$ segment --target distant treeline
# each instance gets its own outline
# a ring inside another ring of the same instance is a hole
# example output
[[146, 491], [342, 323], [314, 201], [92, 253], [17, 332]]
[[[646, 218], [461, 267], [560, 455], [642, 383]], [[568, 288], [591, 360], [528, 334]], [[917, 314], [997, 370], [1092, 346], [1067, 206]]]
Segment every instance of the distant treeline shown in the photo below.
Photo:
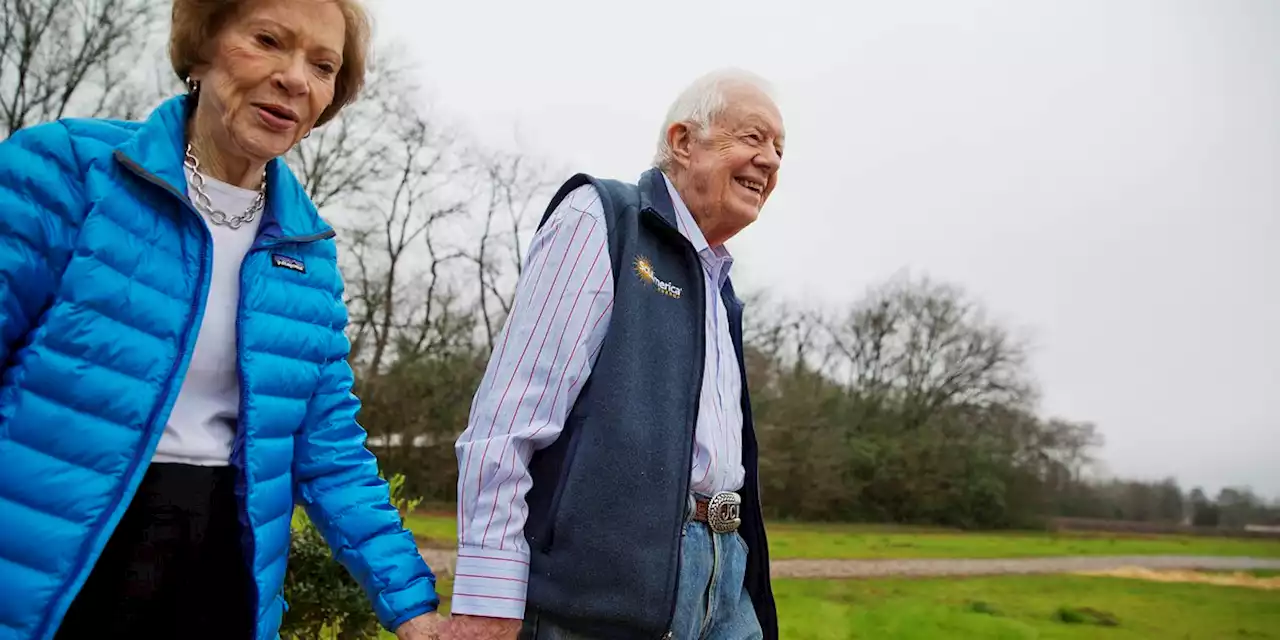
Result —
[[[1280, 521], [1280, 510], [1245, 489], [1227, 489], [1211, 500], [1198, 489], [1186, 493], [1174, 482], [1089, 482], [1081, 477], [1103, 441], [1094, 424], [1038, 416], [1034, 411], [1036, 395], [1023, 344], [1000, 326], [987, 320], [980, 305], [955, 287], [924, 279], [896, 278], [872, 290], [840, 315], [791, 310], [759, 297], [749, 303], [747, 368], [761, 450], [762, 488], [769, 516], [786, 519], [927, 524], [967, 528], [1040, 527], [1056, 516], [1231, 527]], [[457, 480], [452, 444], [462, 426], [487, 353], [486, 341], [449, 340], [457, 349], [398, 358], [377, 380], [377, 393], [369, 394], [363, 419], [373, 434], [402, 434], [389, 442], [375, 436], [376, 449], [389, 469], [407, 474], [410, 488], [432, 501], [451, 501]]]

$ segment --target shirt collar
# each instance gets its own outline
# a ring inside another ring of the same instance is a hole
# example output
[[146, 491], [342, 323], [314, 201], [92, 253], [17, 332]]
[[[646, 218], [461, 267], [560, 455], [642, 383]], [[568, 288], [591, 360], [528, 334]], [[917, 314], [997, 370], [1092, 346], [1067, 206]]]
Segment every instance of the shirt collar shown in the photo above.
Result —
[[663, 177], [676, 213], [678, 230], [690, 242], [709, 268], [719, 267], [717, 277], [721, 285], [728, 274], [733, 261], [733, 257], [725, 246], [710, 247], [694, 218], [668, 176], [663, 172]]

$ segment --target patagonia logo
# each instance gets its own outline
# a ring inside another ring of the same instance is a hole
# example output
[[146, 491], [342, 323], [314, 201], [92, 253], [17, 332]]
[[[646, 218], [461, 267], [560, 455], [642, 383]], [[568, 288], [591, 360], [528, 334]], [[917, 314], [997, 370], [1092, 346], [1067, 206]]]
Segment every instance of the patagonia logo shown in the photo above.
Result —
[[663, 280], [657, 276], [650, 261], [645, 256], [639, 256], [634, 259], [633, 267], [635, 274], [644, 282], [652, 286], [660, 293], [674, 299], [680, 299], [682, 295], [682, 288]]
[[281, 267], [302, 273], [306, 272], [305, 264], [301, 260], [278, 254], [272, 254], [272, 259], [274, 267]]

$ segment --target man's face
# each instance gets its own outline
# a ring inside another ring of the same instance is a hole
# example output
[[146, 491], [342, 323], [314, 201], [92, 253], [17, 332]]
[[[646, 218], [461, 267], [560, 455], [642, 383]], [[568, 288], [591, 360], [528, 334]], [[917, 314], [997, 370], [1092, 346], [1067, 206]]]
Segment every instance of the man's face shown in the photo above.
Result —
[[728, 90], [726, 96], [729, 105], [706, 131], [690, 131], [686, 138], [674, 140], [676, 172], [679, 178], [673, 178], [680, 194], [712, 246], [718, 246], [756, 220], [761, 209], [776, 185], [784, 144], [785, 134], [780, 113], [771, 99], [758, 89], [743, 84]]

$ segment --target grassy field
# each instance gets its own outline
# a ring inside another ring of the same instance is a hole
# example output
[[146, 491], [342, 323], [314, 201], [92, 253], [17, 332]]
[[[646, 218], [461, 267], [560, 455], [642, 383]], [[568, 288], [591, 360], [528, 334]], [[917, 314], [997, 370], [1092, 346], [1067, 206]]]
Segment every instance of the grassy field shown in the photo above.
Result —
[[[1183, 640], [1231, 638], [1280, 639], [1280, 591], [1187, 584], [1152, 583], [1136, 580], [1066, 576], [955, 579], [847, 581], [781, 580], [775, 582], [782, 637], [791, 640], [845, 640], [856, 638], [899, 640], [967, 638], [1000, 640], [1031, 639], [1043, 640], [1176, 638]], [[444, 579], [437, 585], [446, 607], [452, 584]], [[384, 631], [383, 639], [395, 638]]]
[[405, 517], [405, 524], [417, 537], [429, 539], [438, 543], [442, 546], [456, 547], [456, 521], [454, 516], [432, 515], [414, 513]]
[[776, 581], [782, 637], [809, 640], [845, 640], [850, 638], [917, 639], [954, 638], [1029, 639], [1070, 639], [1099, 638], [1119, 640], [1158, 638], [1199, 639], [1242, 638], [1280, 638], [1280, 592], [1206, 585], [1156, 583], [1123, 579], [1062, 576], [955, 579], [850, 581]]
[[973, 533], [923, 530], [896, 530], [892, 528], [846, 525], [777, 524], [769, 526], [771, 557], [820, 559], [829, 558], [1003, 558], [1113, 555], [1178, 555], [1280, 557], [1280, 540], [1236, 539], [1187, 536], [1076, 532], [977, 532]]
[[[1188, 583], [1171, 583], [1122, 578], [1066, 575], [935, 579], [827, 580], [775, 580], [782, 638], [801, 640], [844, 640], [850, 638], [919, 639], [966, 638], [1012, 640], [1023, 639], [1254, 638], [1280, 638], [1280, 591]], [[1280, 541], [1228, 539], [1183, 536], [1072, 532], [1057, 534], [1042, 532], [969, 533], [932, 529], [853, 525], [826, 525], [770, 524], [771, 551], [774, 558], [996, 558], [1097, 555], [1186, 555], [1280, 557]], [[409, 517], [408, 526], [433, 546], [453, 547], [456, 534], [452, 516], [420, 514]], [[447, 603], [452, 584], [443, 579], [438, 590]], [[1276, 571], [1247, 572], [1261, 578], [1278, 576]]]
[[[771, 557], [775, 559], [800, 558], [813, 559], [964, 558], [1003, 558], [1115, 555], [1170, 555], [1280, 557], [1280, 540], [1236, 539], [1186, 536], [1074, 532], [1054, 533], [1045, 532], [971, 533], [929, 529], [856, 525], [780, 524], [769, 525]], [[453, 546], [456, 534], [453, 516], [412, 515], [406, 523], [418, 536], [430, 539], [440, 546]]]

